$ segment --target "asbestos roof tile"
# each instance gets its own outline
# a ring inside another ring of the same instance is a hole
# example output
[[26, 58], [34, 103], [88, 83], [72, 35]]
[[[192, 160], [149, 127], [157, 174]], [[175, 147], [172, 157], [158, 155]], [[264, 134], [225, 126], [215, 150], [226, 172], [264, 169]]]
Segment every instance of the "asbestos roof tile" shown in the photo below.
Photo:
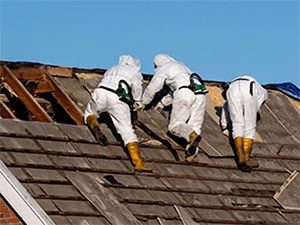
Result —
[[85, 143], [75, 142], [70, 145], [77, 151], [77, 152], [86, 155], [100, 155], [98, 156], [105, 155], [110, 155], [109, 152], [109, 147], [105, 146], [102, 146], [97, 143]]
[[283, 182], [281, 186], [277, 191], [273, 197], [280, 205], [286, 209], [293, 209], [300, 210], [300, 199], [299, 195], [300, 189], [300, 179], [299, 172], [297, 171], [293, 171], [285, 182]]
[[45, 196], [52, 196], [55, 198], [69, 198], [73, 199], [78, 198], [76, 199], [80, 199], [84, 198], [82, 196], [74, 186], [69, 184], [38, 184], [39, 187], [43, 192]]
[[300, 156], [298, 152], [299, 146], [298, 144], [271, 144], [273, 145], [262, 143], [254, 143], [253, 150], [253, 156], [258, 157], [262, 156], [262, 157], [271, 159], [279, 161], [291, 160], [298, 161], [300, 160]]
[[297, 225], [295, 224], [299, 223], [300, 219], [300, 213], [295, 213], [289, 212], [291, 213], [285, 212], [281, 212], [283, 217], [285, 218], [287, 223], [289, 224], [293, 224]]
[[60, 211], [59, 209], [53, 201], [49, 199], [41, 199], [37, 198], [36, 200], [41, 207], [47, 212], [55, 213], [59, 213]]
[[16, 168], [13, 167], [9, 168], [11, 172], [12, 172], [14, 176], [16, 176], [17, 179], [21, 180], [25, 180], [29, 178], [29, 176], [24, 171], [22, 168]]
[[4, 152], [0, 151], [0, 159], [6, 164], [13, 164], [14, 162], [14, 160], [11, 154], [7, 152]]
[[128, 155], [126, 154], [126, 150], [123, 146], [117, 145], [110, 145], [109, 147], [105, 148], [103, 148], [103, 145], [101, 151], [98, 153], [104, 154], [111, 157], [115, 157], [128, 159]]
[[[295, 143], [295, 140], [291, 136], [288, 130], [285, 130], [278, 121], [277, 119], [272, 112], [270, 108], [262, 107], [261, 111], [262, 111], [261, 119], [257, 124], [257, 131], [264, 141], [264, 142], [273, 143], [273, 142], [281, 144], [290, 143]], [[278, 124], [275, 127], [274, 124]]]
[[140, 149], [142, 155], [145, 159], [158, 160], [167, 160], [172, 161], [176, 160], [178, 156], [178, 152], [174, 149], [166, 149], [165, 147], [161, 148], [163, 147], [160, 148], [156, 146], [153, 149], [149, 150], [149, 146], [146, 148], [145, 148], [141, 146]]
[[37, 122], [33, 122], [25, 129], [29, 131], [28, 132], [29, 134], [35, 137], [42, 138], [52, 139], [65, 140], [66, 138], [66, 137], [62, 130], [60, 129], [58, 124], [52, 123], [48, 124], [51, 126], [49, 126], [45, 124], [41, 124]]
[[153, 202], [153, 199], [146, 189], [134, 189], [136, 190], [120, 188], [116, 188], [113, 190], [119, 201], [124, 201], [128, 202], [132, 201], [145, 202]]
[[204, 184], [207, 183], [200, 180], [189, 179], [181, 178], [180, 179], [176, 178], [171, 178], [171, 177], [169, 178], [161, 178], [162, 182], [169, 188], [173, 188], [184, 189], [189, 190], [193, 192], [200, 191], [208, 191], [208, 189], [206, 185]]
[[220, 170], [219, 168], [204, 167], [196, 166], [192, 166], [192, 170], [195, 172], [196, 176], [207, 179], [212, 179], [223, 180], [228, 178], [229, 177], [225, 174], [231, 173], [232, 172], [225, 169]]
[[81, 201], [77, 200], [53, 200], [53, 202], [59, 210], [65, 213], [69, 213], [67, 214], [74, 213], [91, 215], [100, 215], [100, 213], [88, 202]]
[[253, 222], [258, 223], [256, 224], [262, 223], [265, 221], [269, 221], [275, 223], [283, 223], [285, 222], [284, 218], [281, 217], [279, 213], [275, 212], [271, 213], [267, 212], [260, 212], [262, 213], [247, 211], [241, 211], [235, 210], [231, 213], [240, 221]]
[[[111, 225], [111, 224], [106, 218], [97, 216], [92, 217], [90, 216], [66, 216], [67, 220], [72, 224], [76, 224], [80, 225], [84, 224], [85, 225]], [[64, 225], [66, 224], [61, 224]]]
[[87, 159], [87, 160], [89, 164], [89, 168], [90, 167], [94, 169], [98, 169], [103, 171], [107, 170], [111, 170], [123, 172], [128, 172], [128, 168], [122, 163], [118, 160], [108, 159], [94, 158]]
[[224, 206], [224, 205], [220, 199], [222, 195], [205, 194], [197, 193], [180, 193], [179, 195], [185, 200], [185, 204], [196, 205], [194, 206], [203, 207], [207, 206], [210, 207], [220, 207]]
[[54, 215], [50, 216], [52, 220], [53, 220], [55, 224], [60, 225], [71, 225], [72, 223], [65, 217], [63, 216]]
[[36, 142], [41, 146], [40, 148], [44, 150], [46, 152], [51, 153], [49, 152], [66, 153], [64, 154], [71, 153], [78, 153], [77, 151], [72, 144], [73, 143], [68, 142], [64, 142], [51, 140], [37, 140]]
[[169, 204], [176, 205], [183, 204], [185, 201], [181, 198], [180, 198], [178, 193], [172, 191], [172, 192], [156, 190], [153, 190], [149, 191], [149, 193], [152, 197], [154, 201], [155, 198], [156, 200], [163, 203], [164, 204]]
[[97, 143], [82, 143], [76, 142], [78, 143], [72, 143], [72, 145], [82, 156], [89, 157], [108, 158], [116, 158], [120, 159], [123, 158], [127, 158], [126, 152], [123, 150], [125, 149], [118, 145], [116, 145], [102, 146]]
[[237, 188], [241, 185], [240, 183], [228, 182], [224, 181], [220, 182], [212, 181], [203, 181], [203, 184], [201, 185], [205, 185], [207, 189], [207, 192], [210, 193], [231, 194], [234, 192], [232, 190]]
[[133, 214], [134, 215], [141, 216], [145, 216], [149, 218], [157, 217], [168, 218], [175, 218], [178, 216], [173, 206], [164, 205], [162, 206], [158, 205], [154, 205], [136, 204], [128, 204], [129, 211], [130, 210]]
[[31, 139], [27, 139], [18, 137], [11, 138], [7, 137], [1, 137], [0, 144], [1, 149], [20, 150], [25, 150], [23, 151], [30, 150], [41, 151], [40, 148], [35, 141]]
[[223, 202], [227, 207], [242, 207], [247, 208], [245, 207], [254, 208], [267, 208], [271, 209], [271, 208], [275, 209], [279, 207], [279, 205], [270, 197], [266, 197], [260, 196], [262, 197], [256, 197], [250, 196], [252, 197], [246, 196], [234, 196], [230, 195], [232, 196], [219, 196], [219, 200]]
[[[276, 170], [280, 169], [284, 170], [286, 168], [284, 164], [281, 160], [268, 158], [260, 158], [256, 157], [258, 158], [254, 158], [259, 164], [260, 165], [259, 168], [267, 168], [271, 170]], [[287, 163], [289, 164], [289, 163], [293, 164], [293, 161], [290, 160], [286, 160]]]
[[281, 162], [280, 163], [284, 169], [288, 170], [286, 171], [291, 171], [296, 170], [300, 171], [300, 166], [299, 162], [300, 160], [297, 160], [291, 161], [286, 160]]
[[126, 154], [121, 146], [116, 146], [112, 145], [106, 146], [102, 146], [97, 143], [82, 143], [76, 142], [78, 143], [72, 143], [72, 146], [76, 149], [78, 153], [82, 154], [83, 156], [96, 157], [116, 158], [127, 157]]
[[15, 153], [12, 153], [16, 163], [19, 164], [26, 165], [30, 165], [32, 166], [37, 165], [40, 167], [46, 166], [44, 167], [52, 166], [53, 164], [53, 163], [46, 155], [38, 154], [28, 154], [13, 152]]
[[152, 176], [138, 175], [137, 178], [139, 182], [140, 182], [143, 187], [148, 188], [164, 188], [166, 187], [162, 180], [158, 177], [160, 176]]
[[220, 149], [219, 149], [212, 145], [204, 138], [203, 138], [200, 144], [200, 147], [203, 152], [209, 156], [207, 157], [220, 157], [224, 156], [225, 157], [229, 157], [227, 156], [233, 157], [233, 152], [227, 151], [225, 153]]
[[25, 186], [23, 187], [27, 187], [26, 188], [31, 195], [36, 198], [44, 197], [46, 195], [44, 191], [40, 188], [40, 186], [36, 184], [27, 183], [23, 185]]
[[86, 159], [78, 157], [60, 156], [61, 155], [55, 156], [57, 155], [52, 155], [48, 157], [53, 161], [58, 168], [68, 168], [73, 169], [75, 168], [79, 170], [79, 169], [83, 169], [90, 168], [90, 164], [89, 163]]
[[1, 120], [0, 133], [1, 135], [5, 134], [8, 135], [8, 134], [17, 136], [32, 137], [32, 136], [39, 137], [54, 138], [62, 140], [66, 140], [63, 133], [59, 128], [57, 124], [53, 123], [49, 123], [31, 122], [29, 123], [25, 121], [13, 120]]
[[200, 223], [203, 219], [205, 221], [218, 222], [219, 224], [219, 220], [221, 222], [232, 223], [236, 221], [236, 218], [231, 214], [234, 213], [228, 210], [214, 209], [210, 209], [202, 208], [200, 209], [195, 209], [195, 210], [200, 218], [199, 217]]
[[188, 164], [176, 164], [164, 162], [163, 163], [157, 164], [155, 165], [157, 170], [161, 176], [168, 175], [177, 175], [192, 176], [194, 175], [195, 177], [195, 171], [192, 170]]
[[[67, 136], [70, 141], [76, 141], [93, 142], [95, 140], [91, 134], [91, 133], [87, 126], [82, 126], [63, 124], [58, 124], [58, 126], [62, 131], [64, 134], [64, 136]], [[78, 129], [73, 129], [76, 127]]]
[[282, 183], [287, 179], [289, 175], [288, 171], [284, 172], [286, 173], [260, 173], [257, 175], [261, 176], [264, 181], [272, 183]]
[[278, 151], [278, 155], [283, 156], [290, 157], [294, 157], [296, 159], [300, 160], [299, 147], [300, 144], [289, 144], [285, 145], [282, 145], [280, 149]]
[[[19, 120], [15, 120], [11, 119], [13, 120], [1, 120], [0, 123], [0, 134], [3, 135], [8, 134], [12, 134], [15, 136], [24, 136], [28, 135], [25, 128], [28, 123], [24, 121]], [[23, 124], [23, 128], [22, 126]]]
[[296, 108], [292, 105], [287, 96], [281, 93], [277, 92], [269, 92], [267, 104], [270, 108], [274, 114], [280, 121], [285, 128], [288, 129], [289, 133], [293, 135], [299, 139], [300, 136], [299, 123], [295, 123], [295, 121], [290, 119], [293, 118], [299, 118], [299, 113], [298, 113]]
[[43, 168], [33, 169], [27, 168], [23, 170], [32, 178], [32, 179], [41, 181], [45, 181], [50, 182], [50, 181], [57, 182], [66, 182], [67, 180], [64, 176], [59, 173], [60, 172], [56, 170], [42, 169]]
[[161, 225], [159, 224], [166, 225], [181, 225], [183, 224], [181, 220], [177, 219], [179, 220], [171, 219], [165, 219], [161, 218], [157, 217], [159, 218], [147, 220], [147, 221], [141, 224], [145, 225], [143, 224], [152, 225]]
[[255, 142], [253, 146], [253, 154], [257, 155], [270, 156], [274, 157], [274, 156], [278, 155], [280, 149], [283, 145], [284, 144], [272, 143], [273, 144], [265, 143], [261, 143]]

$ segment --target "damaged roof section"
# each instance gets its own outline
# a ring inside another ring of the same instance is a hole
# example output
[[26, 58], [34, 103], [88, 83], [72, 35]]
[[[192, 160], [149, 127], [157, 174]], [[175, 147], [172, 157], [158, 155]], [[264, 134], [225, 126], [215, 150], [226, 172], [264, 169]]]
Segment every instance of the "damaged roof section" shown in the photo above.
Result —
[[[29, 116], [25, 120], [17, 116], [22, 114], [5, 93], [1, 92], [1, 100], [13, 117], [3, 117], [0, 121], [0, 159], [55, 224], [140, 224], [144, 225], [220, 224], [297, 224], [300, 220], [298, 191], [297, 187], [300, 157], [299, 152], [299, 102], [275, 90], [269, 90], [269, 100], [262, 109], [261, 118], [257, 125], [257, 137], [252, 154], [261, 165], [248, 174], [237, 170], [232, 147], [227, 136], [223, 135], [218, 125], [220, 108], [224, 102], [221, 95], [221, 84], [217, 82], [206, 82], [208, 90], [206, 110], [202, 133], [201, 150], [193, 163], [184, 163], [184, 149], [182, 141], [170, 135], [167, 131], [169, 110], [161, 114], [150, 109], [138, 114], [138, 120], [135, 127], [139, 140], [141, 154], [146, 164], [153, 168], [153, 173], [142, 173], [134, 172], [126, 151], [121, 145], [119, 137], [115, 132], [108, 116], [102, 114], [102, 128], [109, 141], [109, 145], [104, 147], [97, 143], [87, 127], [77, 122], [80, 118], [93, 90], [101, 79], [105, 70], [89, 70], [25, 63], [2, 62], [1, 72], [2, 82], [6, 89], [23, 103]], [[38, 103], [53, 121], [40, 121], [36, 109], [31, 110], [26, 107], [28, 99], [21, 99], [19, 90], [11, 87], [18, 81], [10, 82], [12, 74], [30, 94], [32, 99]], [[34, 92], [29, 91], [28, 81], [25, 77], [37, 84]], [[145, 75], [145, 86], [149, 80], [149, 76]], [[46, 83], [41, 78], [46, 74]], [[29, 78], [38, 72], [42, 74]]]
[[[11, 69], [4, 63], [0, 68], [0, 73], [4, 83], [1, 85], [1, 93], [5, 94], [5, 100], [11, 102], [10, 106], [15, 108], [11, 110], [8, 110], [4, 116], [14, 114], [12, 110], [17, 111], [23, 109], [24, 119], [33, 120], [44, 122], [53, 122], [57, 120], [55, 117], [60, 114], [64, 114], [69, 116], [73, 120], [75, 124], [82, 125], [82, 112], [78, 106], [72, 100], [60, 87], [58, 82], [54, 79], [50, 73], [52, 71], [50, 67], [41, 67], [28, 69], [23, 67], [15, 69]], [[43, 108], [41, 103], [39, 103], [38, 98], [43, 98], [45, 105]], [[55, 106], [62, 108], [55, 114]], [[46, 107], [52, 107], [50, 109]], [[52, 111], [52, 116], [50, 115]]]

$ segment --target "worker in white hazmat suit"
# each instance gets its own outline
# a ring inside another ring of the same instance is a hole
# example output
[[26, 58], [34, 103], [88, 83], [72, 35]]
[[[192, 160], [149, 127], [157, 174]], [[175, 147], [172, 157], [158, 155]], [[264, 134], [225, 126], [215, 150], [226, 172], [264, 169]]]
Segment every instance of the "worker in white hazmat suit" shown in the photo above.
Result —
[[168, 129], [174, 135], [184, 138], [188, 143], [186, 149], [186, 161], [191, 162], [197, 154], [199, 150], [198, 144], [201, 140], [201, 129], [204, 117], [206, 100], [206, 95], [207, 91], [200, 76], [193, 72], [184, 64], [178, 61], [166, 54], [157, 54], [154, 58], [155, 73], [149, 84], [144, 91], [142, 102], [143, 104], [148, 105], [152, 100], [155, 94], [162, 89], [165, 84], [171, 89], [172, 95], [168, 95], [166, 99], [157, 104], [163, 105], [166, 102], [172, 102], [172, 109]]
[[129, 55], [122, 55], [119, 59], [119, 63], [106, 71], [100, 83], [93, 93], [84, 113], [84, 121], [92, 131], [99, 142], [103, 145], [107, 145], [107, 139], [101, 132], [97, 118], [103, 112], [108, 112], [118, 133], [119, 133], [131, 157], [132, 162], [135, 166], [135, 170], [140, 171], [151, 171], [151, 169], [145, 166], [142, 161], [139, 151], [138, 144], [138, 140], [132, 125], [130, 107], [134, 107], [138, 111], [141, 106], [142, 90], [143, 92], [142, 86], [143, 78], [140, 72], [140, 63], [138, 59], [135, 59]]
[[257, 113], [263, 104], [268, 98], [268, 94], [267, 90], [262, 87], [253, 77], [246, 75], [236, 77], [232, 82], [231, 82], [227, 91], [226, 95], [228, 103], [228, 108], [233, 130], [232, 133], [234, 140], [236, 151], [238, 158], [238, 163], [241, 170], [245, 172], [250, 172], [253, 167], [258, 167], [258, 164], [250, 159], [251, 154], [253, 146], [253, 142], [255, 138], [257, 118]]

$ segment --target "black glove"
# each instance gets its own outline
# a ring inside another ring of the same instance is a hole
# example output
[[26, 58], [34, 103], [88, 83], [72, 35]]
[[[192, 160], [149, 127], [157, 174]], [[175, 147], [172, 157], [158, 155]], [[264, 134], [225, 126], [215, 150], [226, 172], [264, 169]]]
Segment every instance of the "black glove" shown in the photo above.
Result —
[[100, 145], [104, 146], [108, 145], [108, 142], [107, 138], [102, 132], [99, 126], [100, 125], [96, 125], [92, 128], [92, 132], [97, 141], [101, 144]]

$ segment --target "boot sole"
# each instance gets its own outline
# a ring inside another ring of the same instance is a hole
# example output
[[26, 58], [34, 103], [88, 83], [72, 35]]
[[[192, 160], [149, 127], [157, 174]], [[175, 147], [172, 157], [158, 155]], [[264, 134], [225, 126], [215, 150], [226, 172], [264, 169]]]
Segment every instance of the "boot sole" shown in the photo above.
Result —
[[188, 162], [192, 162], [193, 160], [197, 155], [199, 151], [199, 147], [196, 147], [195, 153], [193, 155], [187, 156], [185, 157], [185, 161]]
[[193, 160], [193, 159], [197, 154], [199, 150], [198, 145], [201, 140], [201, 136], [199, 134], [195, 139], [193, 143], [189, 146], [187, 146], [186, 155], [186, 160], [189, 161]]
[[147, 170], [139, 169], [133, 169], [137, 172], [145, 172], [152, 173], [152, 169]]
[[100, 145], [104, 146], [108, 145], [108, 141], [107, 138], [102, 132], [99, 127], [95, 127], [93, 130], [94, 135], [96, 139], [99, 143]]
[[254, 168], [258, 168], [259, 166], [260, 165], [256, 162], [257, 163], [253, 163], [253, 161], [251, 162], [250, 160], [250, 163], [248, 162], [245, 163], [250, 167]]
[[248, 166], [246, 163], [243, 163], [239, 164], [239, 169], [243, 172], [251, 173], [250, 172], [252, 171], [252, 167]]

